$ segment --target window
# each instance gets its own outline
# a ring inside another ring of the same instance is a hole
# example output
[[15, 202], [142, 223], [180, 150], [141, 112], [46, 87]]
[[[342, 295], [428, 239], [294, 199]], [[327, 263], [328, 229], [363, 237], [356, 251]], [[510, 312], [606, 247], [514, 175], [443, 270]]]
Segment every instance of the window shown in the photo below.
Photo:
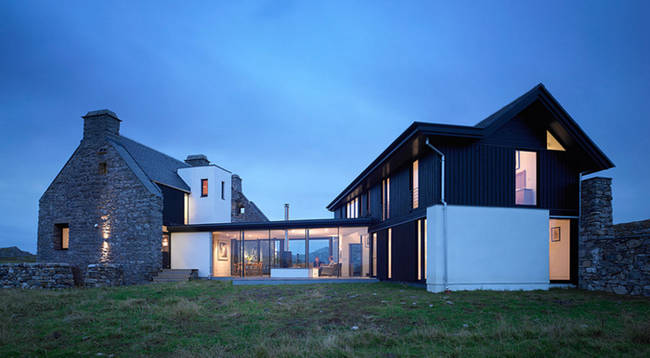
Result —
[[356, 197], [356, 198], [352, 200], [347, 202], [346, 207], [346, 218], [358, 218], [359, 216], [359, 201], [360, 203], [359, 197]]
[[417, 276], [418, 280], [422, 280], [422, 253], [421, 248], [422, 250], [422, 245], [421, 220], [417, 220], [416, 224], [417, 228]]
[[382, 180], [382, 191], [381, 195], [382, 199], [382, 220], [386, 220], [389, 219], [390, 215], [390, 178], [385, 178], [387, 179]]
[[190, 194], [186, 193], [184, 195], [184, 224], [187, 225], [189, 224], [189, 195]]
[[537, 172], [537, 167], [536, 152], [526, 151], [515, 151], [515, 205], [536, 205], [536, 194]]
[[221, 181], [221, 199], [224, 200], [225, 200], [225, 182], [223, 181]]
[[550, 132], [551, 131], [546, 131], [547, 137], [547, 150], [564, 151], [566, 150], [564, 148], [560, 143]]
[[388, 271], [387, 275], [388, 279], [392, 279], [392, 230], [390, 227], [388, 230]]
[[372, 276], [376, 277], [377, 273], [377, 233], [373, 233], [372, 236]]
[[100, 162], [99, 165], [98, 169], [98, 173], [101, 175], [107, 174], [107, 163], [105, 162]]
[[67, 250], [69, 247], [69, 224], [55, 224], [55, 232], [54, 243], [55, 249], [60, 250]]
[[415, 209], [419, 207], [419, 161], [415, 160], [412, 164], [411, 177], [411, 184], [412, 204], [412, 208]]
[[201, 179], [201, 197], [207, 197], [208, 195], [208, 179]]

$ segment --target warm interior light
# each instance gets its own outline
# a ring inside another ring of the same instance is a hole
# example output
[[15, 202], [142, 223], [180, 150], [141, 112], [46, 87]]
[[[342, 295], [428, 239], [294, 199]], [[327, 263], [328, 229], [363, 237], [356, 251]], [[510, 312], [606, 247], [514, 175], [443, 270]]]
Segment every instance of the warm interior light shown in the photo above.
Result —
[[560, 143], [550, 132], [551, 131], [546, 131], [547, 135], [547, 150], [565, 151], [565, 149]]

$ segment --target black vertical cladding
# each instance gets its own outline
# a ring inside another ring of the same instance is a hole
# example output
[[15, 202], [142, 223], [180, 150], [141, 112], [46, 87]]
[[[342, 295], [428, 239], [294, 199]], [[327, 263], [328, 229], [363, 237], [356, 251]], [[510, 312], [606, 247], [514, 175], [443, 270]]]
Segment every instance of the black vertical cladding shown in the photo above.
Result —
[[417, 221], [414, 221], [396, 226], [392, 228], [391, 243], [391, 252], [392, 280], [408, 282], [417, 281]]
[[390, 218], [399, 217], [409, 214], [411, 210], [411, 196], [409, 188], [410, 167], [406, 165], [396, 172], [393, 172], [390, 177], [390, 205], [389, 216]]
[[157, 185], [161, 189], [163, 196], [163, 225], [167, 226], [182, 225], [184, 224], [184, 197], [185, 193], [182, 191], [174, 189], [164, 185]]
[[553, 211], [557, 209], [561, 213], [577, 215], [578, 208], [579, 174], [575, 168], [569, 153], [562, 151], [540, 151], [538, 154], [539, 172], [538, 176], [539, 180], [538, 184], [539, 190], [538, 198], [540, 207], [547, 208]]
[[381, 202], [381, 181], [370, 188], [369, 192], [370, 200], [370, 217], [377, 220], [381, 220], [381, 213], [382, 209]]

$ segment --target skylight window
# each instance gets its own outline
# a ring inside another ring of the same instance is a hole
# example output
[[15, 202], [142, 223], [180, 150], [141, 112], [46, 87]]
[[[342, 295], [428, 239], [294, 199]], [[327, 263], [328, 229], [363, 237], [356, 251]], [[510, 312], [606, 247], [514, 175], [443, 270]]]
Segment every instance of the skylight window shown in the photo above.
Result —
[[555, 137], [548, 131], [546, 131], [547, 135], [547, 150], [565, 151], [565, 149]]

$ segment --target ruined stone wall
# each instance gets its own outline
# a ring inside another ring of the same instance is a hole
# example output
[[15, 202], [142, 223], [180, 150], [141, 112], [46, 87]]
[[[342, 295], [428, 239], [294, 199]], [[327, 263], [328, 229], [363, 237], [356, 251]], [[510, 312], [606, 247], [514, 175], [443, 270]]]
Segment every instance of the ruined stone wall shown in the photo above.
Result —
[[582, 200], [578, 268], [580, 288], [626, 294], [650, 296], [650, 220], [612, 225], [611, 186], [611, 179], [598, 177], [582, 181]]
[[69, 288], [74, 286], [72, 266], [66, 263], [15, 263], [13, 264], [0, 264], [0, 287], [5, 288], [46, 288], [50, 289], [57, 288]]
[[268, 219], [258, 207], [243, 194], [242, 187], [242, 179], [236, 174], [232, 176], [232, 189], [231, 222], [258, 222], [269, 221]]

